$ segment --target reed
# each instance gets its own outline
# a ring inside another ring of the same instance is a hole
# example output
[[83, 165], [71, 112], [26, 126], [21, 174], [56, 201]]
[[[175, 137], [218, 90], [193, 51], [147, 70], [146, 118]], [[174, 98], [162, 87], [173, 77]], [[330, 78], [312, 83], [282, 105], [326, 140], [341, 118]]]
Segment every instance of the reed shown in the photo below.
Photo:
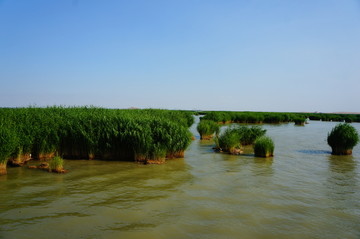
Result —
[[329, 145], [332, 149], [332, 154], [335, 155], [351, 155], [353, 147], [359, 142], [359, 135], [355, 128], [349, 124], [347, 123], [341, 123], [337, 125], [336, 125], [328, 135], [327, 140], [327, 141]]
[[18, 140], [16, 133], [12, 128], [7, 126], [8, 125], [0, 124], [0, 175], [4, 175], [7, 174], [7, 163], [9, 159], [9, 158], [16, 149], [16, 147], [19, 141]]
[[239, 154], [241, 151], [241, 143], [240, 145], [241, 133], [238, 127], [229, 127], [221, 134], [215, 139], [216, 147], [219, 151], [227, 152], [231, 154]]
[[270, 137], [264, 136], [262, 136], [256, 140], [254, 146], [254, 150], [255, 156], [260, 157], [272, 157], [273, 155], [274, 149], [274, 145], [273, 141]]
[[216, 111], [212, 111], [208, 112], [205, 112], [205, 116], [203, 118], [207, 120], [212, 120], [216, 122], [229, 123], [231, 122], [236, 123], [278, 123], [289, 122], [291, 118], [291, 113], [284, 113], [262, 112], [236, 112]]
[[358, 114], [342, 114], [324, 113], [306, 113], [308, 114], [304, 114], [311, 120], [332, 121], [339, 122], [360, 122], [360, 115]]
[[265, 135], [266, 131], [266, 130], [259, 126], [254, 126], [250, 127], [242, 126], [243, 127], [239, 127], [240, 141], [241, 145], [251, 145], [260, 137]]
[[59, 156], [56, 156], [52, 158], [49, 163], [49, 170], [50, 172], [59, 173], [64, 173], [65, 171], [63, 167], [64, 163], [63, 159]]
[[342, 121], [351, 122], [360, 122], [360, 114], [341, 114], [319, 113], [308, 113], [280, 112], [251, 112], [245, 111], [241, 112], [225, 111], [205, 111], [201, 113], [206, 115], [202, 119], [211, 120], [221, 123], [231, 123], [229, 122], [237, 123], [272, 123], [270, 124], [278, 123], [285, 123], [292, 122], [296, 118], [308, 118], [311, 120], [334, 121], [344, 122]]
[[294, 119], [293, 117], [293, 123], [294, 121], [295, 125], [302, 126], [304, 126], [306, 121], [306, 118], [299, 117], [295, 117]]
[[11, 153], [13, 155], [32, 154], [35, 159], [48, 159], [58, 155], [64, 158], [75, 159], [133, 160], [140, 158], [163, 161], [166, 157], [183, 157], [186, 149], [191, 141], [191, 134], [188, 128], [195, 121], [190, 111], [177, 111], [150, 109], [140, 110], [126, 110], [108, 109], [93, 107], [61, 107], [56, 106], [44, 108], [29, 107], [25, 108], [0, 108], [0, 122], [12, 122], [15, 132], [19, 139], [15, 148]]
[[215, 138], [216, 147], [221, 151], [228, 152], [232, 154], [237, 154], [241, 153], [241, 148], [242, 146], [254, 144], [257, 139], [265, 135], [266, 131], [259, 126], [245, 127], [247, 126], [232, 126], [228, 128], [223, 133]]
[[201, 120], [197, 127], [197, 131], [199, 132], [201, 141], [202, 140], [209, 140], [213, 138], [214, 134], [218, 134], [220, 129], [220, 128], [219, 124], [211, 120]]

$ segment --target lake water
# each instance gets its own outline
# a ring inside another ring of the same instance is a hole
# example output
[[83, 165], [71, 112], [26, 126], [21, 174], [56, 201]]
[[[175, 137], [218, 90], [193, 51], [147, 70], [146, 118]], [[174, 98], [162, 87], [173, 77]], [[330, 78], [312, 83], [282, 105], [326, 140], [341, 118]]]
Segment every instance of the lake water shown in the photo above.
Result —
[[[170, 160], [164, 165], [144, 165], [128, 162], [110, 162], [79, 160], [66, 160], [65, 167], [70, 173], [62, 175], [26, 168], [8, 168], [8, 175], [0, 176], [0, 238], [53, 238], [158, 238], [290, 238], [360, 238], [360, 146], [354, 147], [353, 156], [332, 156], [326, 141], [327, 134], [338, 123], [310, 121], [310, 124], [303, 127], [291, 124], [271, 125], [263, 125], [269, 136], [273, 138], [275, 145], [275, 156], [271, 159], [254, 158], [252, 148], [246, 148], [244, 155], [235, 156], [212, 152], [213, 143], [200, 141], [194, 125], [191, 129], [197, 137], [190, 146], [185, 155], [185, 159]], [[354, 122], [353, 126], [360, 132], [360, 124]]]

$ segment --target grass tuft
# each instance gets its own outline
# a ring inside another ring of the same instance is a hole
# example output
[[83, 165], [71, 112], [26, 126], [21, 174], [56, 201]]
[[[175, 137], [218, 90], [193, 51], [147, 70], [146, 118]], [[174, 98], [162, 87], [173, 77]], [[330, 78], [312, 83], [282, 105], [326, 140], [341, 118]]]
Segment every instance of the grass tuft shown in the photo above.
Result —
[[255, 156], [260, 157], [272, 157], [273, 155], [274, 149], [274, 145], [273, 141], [270, 137], [264, 136], [261, 137], [255, 141], [254, 148]]
[[64, 163], [63, 159], [60, 156], [56, 156], [54, 157], [50, 160], [49, 167], [49, 171], [52, 172], [58, 173], [62, 173], [64, 172], [64, 168], [63, 167]]
[[248, 127], [244, 126], [233, 126], [226, 129], [222, 134], [215, 138], [215, 142], [217, 146], [220, 151], [228, 152], [232, 154], [239, 154], [241, 151], [241, 146], [250, 145], [254, 143], [256, 139], [264, 135], [267, 132], [259, 126]]
[[197, 131], [198, 131], [200, 135], [200, 139], [210, 139], [212, 138], [214, 134], [218, 134], [219, 132], [220, 127], [219, 124], [211, 120], [201, 120], [197, 127]]
[[302, 117], [297, 117], [293, 118], [293, 120], [295, 124], [296, 125], [300, 126], [304, 126], [306, 121], [306, 118]]
[[335, 155], [351, 155], [353, 147], [359, 142], [359, 135], [355, 128], [349, 124], [347, 123], [341, 123], [337, 125], [336, 125], [328, 135], [327, 140], [327, 141], [329, 145], [332, 149], [332, 154]]

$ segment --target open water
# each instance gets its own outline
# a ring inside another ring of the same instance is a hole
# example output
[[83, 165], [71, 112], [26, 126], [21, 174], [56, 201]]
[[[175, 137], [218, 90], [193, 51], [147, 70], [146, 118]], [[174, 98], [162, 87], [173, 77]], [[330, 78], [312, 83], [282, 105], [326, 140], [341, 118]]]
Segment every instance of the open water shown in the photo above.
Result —
[[[251, 147], [245, 149], [245, 155], [235, 156], [212, 152], [213, 142], [200, 142], [194, 125], [191, 129], [197, 137], [186, 152], [185, 159], [168, 160], [164, 165], [144, 165], [128, 162], [112, 162], [77, 160], [65, 160], [65, 167], [70, 172], [63, 175], [25, 168], [8, 168], [8, 175], [0, 177], [0, 238], [68, 239], [73, 238], [173, 238], [263, 238], [267, 239], [296, 238], [360, 238], [360, 146], [354, 147], [353, 156], [332, 156], [326, 141], [327, 134], [338, 123], [312, 121], [304, 127], [291, 124], [271, 125], [263, 125], [269, 136], [273, 138], [275, 145], [275, 156], [271, 159], [254, 158]], [[351, 124], [360, 132], [360, 123]]]

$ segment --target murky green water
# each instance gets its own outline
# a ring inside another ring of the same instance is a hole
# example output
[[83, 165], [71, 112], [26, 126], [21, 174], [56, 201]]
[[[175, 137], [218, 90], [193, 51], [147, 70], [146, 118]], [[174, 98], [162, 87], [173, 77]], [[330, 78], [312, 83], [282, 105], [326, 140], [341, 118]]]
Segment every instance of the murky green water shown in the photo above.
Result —
[[[185, 160], [172, 160], [163, 165], [141, 165], [127, 162], [77, 161], [66, 161], [66, 167], [70, 172], [64, 175], [52, 174], [32, 169], [22, 168], [8, 168], [8, 175], [0, 177], [0, 238], [143, 238], [321, 238], [360, 238], [360, 146], [354, 147], [353, 156], [331, 156], [329, 147], [326, 142], [327, 134], [337, 123], [312, 121], [308, 126], [298, 127], [291, 124], [263, 126], [275, 142], [275, 156], [272, 160], [253, 157], [251, 147], [245, 151], [245, 155], [237, 156], [216, 153], [212, 151], [213, 144], [195, 140], [187, 151]], [[353, 124], [356, 128], [360, 133], [360, 124]]]

